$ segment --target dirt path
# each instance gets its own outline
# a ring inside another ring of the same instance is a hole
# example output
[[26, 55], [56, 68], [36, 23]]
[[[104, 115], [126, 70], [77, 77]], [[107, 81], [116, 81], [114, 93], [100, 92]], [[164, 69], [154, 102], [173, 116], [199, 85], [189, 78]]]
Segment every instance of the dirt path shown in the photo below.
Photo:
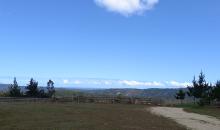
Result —
[[182, 108], [178, 108], [162, 107], [153, 107], [149, 109], [151, 110], [150, 111], [155, 114], [170, 118], [174, 120], [178, 123], [185, 126], [190, 129], [195, 130], [220, 130], [220, 120], [216, 119], [216, 118], [204, 115], [197, 114], [193, 113], [188, 113], [184, 111], [183, 110]]

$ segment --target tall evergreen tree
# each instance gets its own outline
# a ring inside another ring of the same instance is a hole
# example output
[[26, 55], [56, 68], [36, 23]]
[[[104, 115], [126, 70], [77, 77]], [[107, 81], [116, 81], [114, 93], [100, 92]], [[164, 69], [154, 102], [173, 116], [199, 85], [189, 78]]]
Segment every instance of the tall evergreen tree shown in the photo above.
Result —
[[198, 93], [198, 98], [205, 98], [207, 96], [207, 92], [209, 89], [209, 85], [206, 81], [205, 78], [205, 76], [202, 71], [199, 76], [198, 85], [198, 91], [197, 89]]
[[197, 82], [194, 76], [194, 78], [192, 83], [194, 84], [192, 86], [188, 86], [188, 93], [186, 93], [190, 96], [194, 97], [194, 99], [199, 99], [199, 103], [200, 105], [204, 105], [206, 103], [210, 103], [211, 101], [211, 89], [212, 89], [211, 85], [208, 84], [205, 79], [205, 75], [203, 73], [202, 71], [199, 76], [199, 78]]
[[8, 95], [11, 97], [18, 97], [22, 96], [21, 89], [18, 85], [16, 78], [14, 78], [13, 85], [12, 83], [9, 87], [9, 90]]
[[193, 97], [194, 103], [195, 105], [195, 100], [197, 96], [196, 95], [195, 87], [196, 89], [198, 85], [196, 79], [194, 75], [194, 78], [192, 82], [193, 85], [191, 86], [186, 87], [188, 88], [187, 96], [188, 94], [189, 97]]
[[31, 97], [38, 97], [39, 95], [38, 82], [36, 82], [32, 77], [30, 81], [29, 82], [29, 83], [26, 88], [27, 89], [26, 94], [26, 96]]

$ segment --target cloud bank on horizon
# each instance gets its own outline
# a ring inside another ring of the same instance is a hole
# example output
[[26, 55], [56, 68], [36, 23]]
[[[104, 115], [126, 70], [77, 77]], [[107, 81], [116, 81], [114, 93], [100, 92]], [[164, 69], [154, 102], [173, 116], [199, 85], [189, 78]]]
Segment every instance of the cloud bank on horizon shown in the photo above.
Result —
[[[127, 80], [102, 79], [86, 78], [50, 78], [55, 82], [55, 86], [58, 87], [83, 88], [98, 88], [102, 89], [115, 88], [135, 88], [139, 89], [158, 88], [185, 88], [192, 85], [192, 83], [186, 82], [179, 82], [174, 80], [170, 81], [164, 81], [160, 82], [156, 81], [149, 82], [145, 81]], [[13, 77], [0, 77], [0, 84], [8, 84], [12, 83], [13, 79]], [[29, 82], [30, 78], [21, 77], [17, 77], [17, 82], [18, 80], [19, 85], [27, 85]], [[46, 84], [49, 79], [47, 78], [33, 78], [38, 82], [40, 86], [46, 86]]]
[[121, 14], [125, 16], [128, 16], [136, 14], [141, 14], [146, 11], [153, 9], [159, 2], [159, 0], [94, 0], [95, 2], [98, 6], [106, 8], [108, 11], [115, 12]]
[[90, 86], [92, 88], [138, 88], [142, 89], [153, 88], [185, 88], [192, 85], [192, 83], [186, 82], [169, 81], [163, 82], [155, 82], [157, 81], [149, 82], [140, 81], [130, 80], [114, 80], [96, 79], [64, 79], [63, 82], [64, 86], [75, 86], [86, 87]]

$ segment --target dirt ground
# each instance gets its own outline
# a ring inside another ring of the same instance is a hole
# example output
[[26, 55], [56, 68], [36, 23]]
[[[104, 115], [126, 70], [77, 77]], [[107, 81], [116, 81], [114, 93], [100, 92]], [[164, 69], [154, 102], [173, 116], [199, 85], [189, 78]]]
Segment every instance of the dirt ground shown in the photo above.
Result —
[[219, 120], [216, 118], [204, 115], [197, 114], [193, 113], [189, 113], [185, 112], [182, 108], [178, 108], [164, 107], [153, 107], [151, 108], [147, 108], [147, 110], [152, 112], [152, 113], [166, 117], [174, 120], [178, 123], [185, 126], [189, 129], [196, 130], [220, 130], [220, 120]]

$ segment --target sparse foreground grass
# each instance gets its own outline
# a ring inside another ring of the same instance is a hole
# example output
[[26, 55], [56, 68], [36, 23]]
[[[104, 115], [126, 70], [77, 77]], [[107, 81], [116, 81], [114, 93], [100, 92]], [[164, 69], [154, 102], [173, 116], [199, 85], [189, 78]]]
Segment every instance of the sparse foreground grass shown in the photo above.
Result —
[[1, 102], [0, 107], [0, 129], [5, 130], [11, 130], [15, 129], [24, 130], [186, 130], [183, 127], [168, 119], [154, 115], [146, 111], [146, 106], [140, 105], [102, 104], [75, 104], [67, 103], [63, 104], [59, 103], [6, 103], [2, 104]]
[[185, 111], [190, 112], [197, 113], [199, 114], [212, 116], [217, 118], [220, 119], [220, 108], [219, 108], [215, 106], [206, 106], [202, 107], [197, 105], [191, 104], [182, 104], [184, 105], [179, 105], [176, 107], [180, 107], [184, 109]]

